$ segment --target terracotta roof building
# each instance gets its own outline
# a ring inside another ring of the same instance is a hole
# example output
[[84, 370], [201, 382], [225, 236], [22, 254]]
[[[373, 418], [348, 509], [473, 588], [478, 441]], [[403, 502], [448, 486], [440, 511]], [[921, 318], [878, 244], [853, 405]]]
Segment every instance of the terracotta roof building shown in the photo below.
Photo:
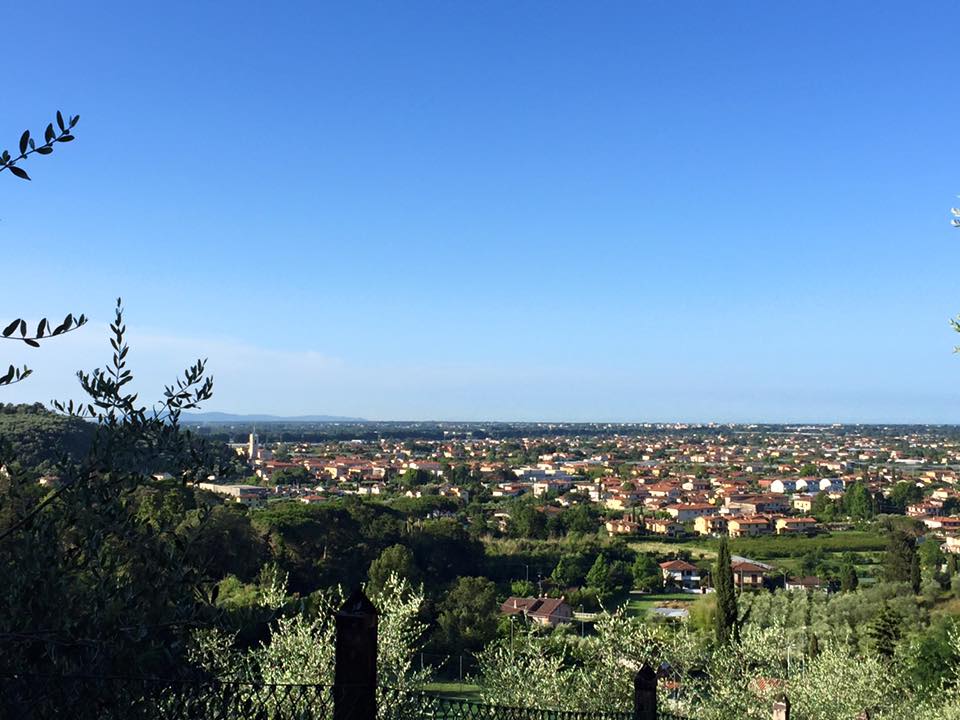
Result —
[[500, 606], [501, 614], [511, 616], [521, 614], [532, 621], [542, 625], [554, 626], [561, 623], [571, 622], [572, 618], [572, 608], [561, 598], [510, 597]]

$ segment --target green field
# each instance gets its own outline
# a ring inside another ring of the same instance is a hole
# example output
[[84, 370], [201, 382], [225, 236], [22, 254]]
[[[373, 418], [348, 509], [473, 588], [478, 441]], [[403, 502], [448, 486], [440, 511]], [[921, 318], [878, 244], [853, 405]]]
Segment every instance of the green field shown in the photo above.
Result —
[[449, 698], [473, 700], [478, 700], [479, 696], [480, 686], [471, 683], [445, 682], [427, 683], [423, 687], [424, 691]]
[[[731, 553], [759, 560], [773, 559], [787, 557], [799, 557], [818, 550], [826, 554], [850, 552], [858, 553], [884, 551], [886, 544], [886, 536], [877, 532], [851, 530], [808, 537], [796, 536], [772, 536], [737, 539], [730, 542]], [[708, 546], [716, 547], [718, 540], [712, 539], [707, 541]]]
[[[730, 540], [731, 553], [772, 565], [777, 572], [795, 576], [801, 575], [804, 558], [812, 554], [819, 555], [829, 563], [839, 564], [845, 552], [853, 554], [858, 575], [869, 583], [878, 576], [883, 558], [886, 541], [885, 535], [879, 531], [851, 530], [807, 537], [803, 536], [768, 536]], [[630, 547], [637, 552], [655, 553], [660, 558], [674, 556], [682, 552], [689, 553], [691, 562], [701, 564], [705, 561], [711, 562], [715, 559], [719, 538], [690, 537], [683, 541], [663, 541], [644, 539], [629, 543]], [[635, 605], [633, 597], [628, 606], [632, 612], [640, 612], [648, 601], [644, 600]]]
[[641, 616], [646, 614], [650, 608], [657, 607], [667, 604], [680, 603], [688, 604], [693, 602], [702, 595], [683, 593], [660, 593], [644, 594], [633, 592], [630, 597], [626, 605], [629, 615]]
[[[809, 553], [819, 552], [828, 555], [837, 555], [847, 552], [857, 554], [860, 564], [872, 565], [886, 547], [885, 535], [878, 532], [852, 530], [808, 537], [800, 536], [768, 536], [730, 540], [730, 553], [790, 569], [796, 564], [790, 560], [799, 560]], [[652, 540], [641, 540], [630, 543], [630, 547], [639, 552], [654, 553], [661, 556], [671, 556], [685, 551], [689, 553], [693, 562], [715, 559], [719, 540], [715, 538], [693, 537], [681, 542], [668, 542]]]
[[684, 551], [690, 552], [693, 560], [697, 561], [702, 559], [713, 560], [716, 556], [716, 549], [705, 545], [707, 541], [701, 538], [692, 538], [684, 542], [667, 542], [652, 540], [642, 540], [629, 543], [629, 547], [638, 552], [655, 554], [659, 556], [669, 556]]

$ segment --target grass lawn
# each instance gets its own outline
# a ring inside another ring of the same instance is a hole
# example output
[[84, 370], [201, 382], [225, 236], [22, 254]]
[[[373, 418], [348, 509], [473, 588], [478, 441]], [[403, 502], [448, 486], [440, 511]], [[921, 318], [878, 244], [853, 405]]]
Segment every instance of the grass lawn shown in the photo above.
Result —
[[701, 546], [695, 538], [681, 543], [669, 543], [652, 540], [642, 540], [629, 543], [629, 546], [637, 552], [652, 553], [659, 555], [672, 555], [684, 550], [690, 552], [694, 561], [702, 559], [712, 560], [716, 558], [716, 550]]
[[474, 684], [453, 682], [436, 682], [423, 685], [423, 690], [427, 692], [436, 694], [444, 697], [460, 699], [475, 700], [479, 700], [479, 686]]
[[643, 594], [633, 592], [627, 604], [627, 610], [630, 615], [645, 615], [650, 608], [657, 607], [668, 604], [675, 604], [679, 603], [688, 604], [693, 602], [702, 595], [697, 594], [679, 593], [665, 593]]

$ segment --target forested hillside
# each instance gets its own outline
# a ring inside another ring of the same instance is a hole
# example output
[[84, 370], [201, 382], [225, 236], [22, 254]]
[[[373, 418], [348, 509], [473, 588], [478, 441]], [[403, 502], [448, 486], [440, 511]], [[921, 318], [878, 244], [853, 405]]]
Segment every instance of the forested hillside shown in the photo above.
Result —
[[0, 404], [0, 447], [4, 447], [8, 455], [25, 469], [42, 473], [54, 470], [56, 464], [65, 458], [74, 461], [79, 460], [88, 450], [95, 431], [95, 425], [75, 417], [66, 416], [52, 412], [39, 403], [31, 404]]

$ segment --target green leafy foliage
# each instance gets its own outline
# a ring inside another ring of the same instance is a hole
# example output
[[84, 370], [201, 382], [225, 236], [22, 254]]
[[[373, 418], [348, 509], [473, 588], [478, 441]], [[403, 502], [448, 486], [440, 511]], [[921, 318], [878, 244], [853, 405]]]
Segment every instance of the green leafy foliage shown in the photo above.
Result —
[[443, 650], [451, 655], [478, 651], [495, 638], [497, 629], [497, 617], [499, 606], [496, 587], [489, 579], [481, 577], [460, 577], [455, 582], [440, 603], [440, 611], [437, 622], [440, 630]]
[[56, 472], [57, 464], [63, 461], [75, 462], [84, 457], [90, 449], [97, 428], [94, 424], [52, 412], [37, 402], [32, 405], [0, 404], [0, 437], [7, 446], [7, 454], [22, 470], [32, 474], [51, 474]]
[[661, 589], [663, 585], [663, 575], [655, 557], [646, 553], [638, 554], [632, 567], [633, 583], [636, 588], [647, 591], [653, 591]]
[[[207, 620], [210, 608], [205, 569], [190, 562], [188, 551], [198, 526], [183, 526], [178, 513], [193, 501], [182, 496], [173, 503], [185, 503], [172, 511], [145, 489], [157, 468], [177, 468], [181, 484], [210, 472], [202, 463], [205, 453], [178, 428], [179, 411], [209, 397], [212, 387], [200, 362], [187, 375], [178, 392], [166, 395], [150, 414], [136, 403], [136, 396], [125, 392], [126, 378], [133, 378], [124, 363], [122, 309], [118, 303], [113, 368], [81, 376], [81, 385], [88, 395], [88, 403], [56, 405], [68, 413], [68, 428], [84, 418], [94, 430], [87, 449], [78, 460], [66, 456], [57, 465], [59, 479], [55, 489], [38, 492], [35, 476], [14, 466], [4, 476], [0, 505], [0, 570], [9, 580], [0, 601], [0, 662], [3, 670], [111, 673], [149, 672], [173, 666], [182, 650], [182, 627]], [[37, 419], [48, 421], [46, 414], [37, 413]]]
[[547, 520], [544, 514], [527, 502], [519, 503], [511, 512], [510, 519], [510, 533], [512, 537], [534, 539], [545, 539], [548, 535]]
[[300, 466], [291, 468], [284, 468], [272, 474], [270, 478], [270, 484], [279, 485], [296, 485], [307, 484], [314, 481], [314, 477], [309, 473], [306, 467]]
[[[216, 628], [198, 630], [192, 633], [188, 657], [193, 664], [218, 679], [257, 683], [333, 685], [335, 617], [345, 598], [339, 586], [314, 595], [310, 604], [298, 603], [295, 596], [288, 595], [285, 576], [282, 572], [271, 575], [261, 585], [257, 601], [261, 608], [274, 613], [264, 641], [248, 647], [237, 646], [235, 637]], [[424, 602], [423, 593], [402, 579], [391, 575], [382, 589], [370, 598], [378, 611], [377, 667], [379, 706], [404, 718], [403, 707], [429, 677], [429, 672], [415, 667], [414, 658], [421, 648], [426, 627], [419, 618]]]
[[885, 603], [883, 607], [868, 628], [868, 634], [873, 648], [877, 655], [888, 661], [893, 658], [896, 646], [901, 636], [901, 625], [903, 619], [898, 612]]
[[418, 583], [420, 578], [420, 571], [416, 564], [413, 553], [406, 545], [396, 544], [384, 549], [381, 553], [370, 565], [368, 573], [369, 581], [367, 585], [367, 592], [373, 594], [380, 592], [386, 585], [391, 577], [395, 576], [406, 580], [412, 584]]

